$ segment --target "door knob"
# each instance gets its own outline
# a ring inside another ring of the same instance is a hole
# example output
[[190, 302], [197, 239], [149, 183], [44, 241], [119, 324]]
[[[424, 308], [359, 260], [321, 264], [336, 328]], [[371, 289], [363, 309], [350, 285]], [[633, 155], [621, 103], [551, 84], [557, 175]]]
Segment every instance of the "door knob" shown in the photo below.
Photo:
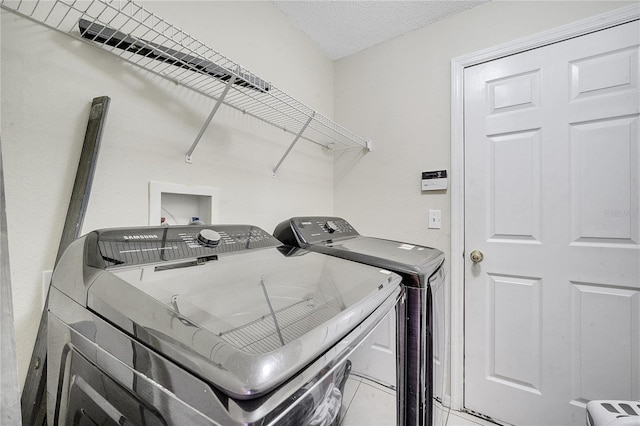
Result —
[[484, 258], [484, 256], [482, 252], [478, 250], [473, 250], [470, 254], [470, 258], [472, 262], [477, 263], [482, 262]]

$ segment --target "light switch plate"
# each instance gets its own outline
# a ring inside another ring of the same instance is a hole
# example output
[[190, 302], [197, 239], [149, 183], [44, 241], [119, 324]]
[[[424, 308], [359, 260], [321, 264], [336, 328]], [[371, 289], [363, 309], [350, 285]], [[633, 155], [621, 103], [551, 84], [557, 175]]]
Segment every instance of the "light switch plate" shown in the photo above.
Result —
[[441, 210], [429, 210], [428, 213], [428, 228], [431, 229], [440, 229], [441, 227]]

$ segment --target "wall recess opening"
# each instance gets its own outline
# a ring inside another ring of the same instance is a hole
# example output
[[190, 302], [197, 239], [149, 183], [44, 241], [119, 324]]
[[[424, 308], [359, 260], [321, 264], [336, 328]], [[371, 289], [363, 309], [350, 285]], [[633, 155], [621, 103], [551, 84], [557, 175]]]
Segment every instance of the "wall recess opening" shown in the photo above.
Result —
[[149, 225], [156, 226], [163, 224], [172, 225], [187, 225], [195, 221], [199, 221], [208, 224], [219, 221], [218, 207], [219, 199], [219, 190], [213, 187], [184, 185], [184, 184], [169, 183], [150, 181], [149, 186]]

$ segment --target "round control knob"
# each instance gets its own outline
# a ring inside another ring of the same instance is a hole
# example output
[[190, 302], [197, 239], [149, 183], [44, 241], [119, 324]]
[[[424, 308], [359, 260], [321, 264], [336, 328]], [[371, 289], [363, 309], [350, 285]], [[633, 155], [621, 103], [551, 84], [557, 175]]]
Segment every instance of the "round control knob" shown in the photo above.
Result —
[[338, 225], [333, 221], [327, 221], [325, 225], [325, 226], [329, 233], [332, 233], [338, 231]]
[[198, 242], [203, 245], [207, 247], [216, 247], [219, 243], [221, 238], [220, 234], [215, 231], [211, 229], [204, 229], [200, 231], [197, 237]]

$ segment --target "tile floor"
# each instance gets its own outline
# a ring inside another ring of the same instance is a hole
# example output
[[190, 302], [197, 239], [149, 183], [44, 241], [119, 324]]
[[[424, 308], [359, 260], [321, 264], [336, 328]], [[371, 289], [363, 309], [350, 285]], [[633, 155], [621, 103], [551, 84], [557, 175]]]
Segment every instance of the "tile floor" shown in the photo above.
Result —
[[[340, 414], [340, 426], [396, 426], [395, 391], [370, 380], [356, 376], [352, 374], [347, 381], [344, 392], [343, 405]], [[452, 411], [445, 407], [437, 404], [435, 411], [434, 426], [496, 426], [495, 424], [465, 413]]]

